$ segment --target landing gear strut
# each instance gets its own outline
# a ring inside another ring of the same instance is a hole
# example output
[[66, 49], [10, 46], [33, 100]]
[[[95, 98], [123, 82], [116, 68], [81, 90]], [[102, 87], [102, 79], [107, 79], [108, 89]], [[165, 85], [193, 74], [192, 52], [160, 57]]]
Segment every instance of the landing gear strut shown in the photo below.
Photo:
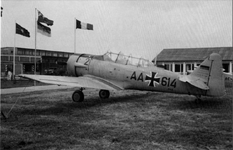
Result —
[[105, 99], [109, 98], [110, 94], [111, 93], [107, 90], [100, 90], [99, 92], [99, 96], [101, 99]]
[[82, 89], [78, 90], [76, 90], [72, 95], [72, 100], [75, 102], [82, 102], [84, 99], [84, 95], [82, 91]]

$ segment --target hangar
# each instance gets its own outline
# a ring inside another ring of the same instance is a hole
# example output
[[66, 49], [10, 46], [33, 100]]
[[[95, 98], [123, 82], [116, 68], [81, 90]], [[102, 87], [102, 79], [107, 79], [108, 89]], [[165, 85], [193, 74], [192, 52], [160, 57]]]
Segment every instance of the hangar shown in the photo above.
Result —
[[170, 49], [164, 49], [154, 58], [152, 62], [156, 61], [156, 65], [158, 66], [162, 66], [166, 69], [171, 71], [176, 72], [183, 74], [188, 74], [188, 73], [193, 71], [200, 63], [212, 53], [219, 53], [222, 57], [224, 72], [233, 74], [232, 73], [233, 68], [232, 64], [233, 56], [233, 47], [215, 47], [211, 48], [190, 48]]
[[[36, 70], [37, 74], [54, 74], [55, 72], [60, 75], [64, 74], [66, 70], [66, 62], [71, 54], [73, 54], [73, 53], [57, 51], [45, 50], [37, 49], [36, 59], [37, 65]], [[21, 73], [30, 74], [34, 74], [35, 64], [34, 65], [35, 53], [35, 49], [17, 47], [16, 46], [15, 51], [16, 75]], [[8, 70], [12, 71], [13, 69], [13, 55], [14, 47], [2, 47], [1, 50], [1, 76], [5, 76], [6, 75], [6, 71]]]

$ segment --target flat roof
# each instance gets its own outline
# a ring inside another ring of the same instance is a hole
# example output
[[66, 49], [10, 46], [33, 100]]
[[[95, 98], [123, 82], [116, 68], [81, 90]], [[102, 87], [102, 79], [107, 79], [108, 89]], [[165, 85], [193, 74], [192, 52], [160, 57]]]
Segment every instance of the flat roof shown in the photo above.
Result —
[[[62, 53], [73, 54], [74, 52], [59, 51], [44, 49], [37, 49], [37, 51], [42, 51], [51, 52]], [[35, 51], [35, 49], [31, 48], [18, 47], [14, 47], [18, 50], [26, 50]], [[1, 47], [1, 51], [5, 51], [3, 50], [7, 51], [12, 50], [15, 48], [13, 47]]]

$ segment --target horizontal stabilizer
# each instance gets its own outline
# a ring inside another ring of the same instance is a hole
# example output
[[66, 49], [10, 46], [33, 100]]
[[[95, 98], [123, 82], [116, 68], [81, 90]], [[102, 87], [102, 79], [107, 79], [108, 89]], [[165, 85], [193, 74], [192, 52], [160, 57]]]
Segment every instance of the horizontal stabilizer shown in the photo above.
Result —
[[188, 76], [184, 75], [186, 76], [180, 76], [179, 80], [183, 82], [187, 82], [196, 87], [204, 90], [208, 90], [210, 88], [201, 80], [200, 79], [200, 78], [192, 76]]

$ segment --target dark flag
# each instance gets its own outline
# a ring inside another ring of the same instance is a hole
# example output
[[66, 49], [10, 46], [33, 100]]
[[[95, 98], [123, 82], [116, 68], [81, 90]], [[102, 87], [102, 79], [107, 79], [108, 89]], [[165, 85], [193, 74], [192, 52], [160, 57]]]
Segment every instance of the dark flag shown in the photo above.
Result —
[[2, 18], [3, 7], [1, 7], [1, 16]]
[[38, 21], [37, 20], [37, 24], [38, 32], [46, 36], [51, 37], [51, 29], [48, 27], [42, 24]]
[[39, 10], [38, 12], [38, 22], [44, 23], [48, 25], [48, 26], [52, 26], [53, 24], [53, 20], [51, 20], [43, 16], [43, 15]]
[[79, 28], [80, 29], [93, 30], [93, 25], [88, 23], [84, 23], [78, 20], [76, 20], [76, 29]]
[[18, 24], [16, 22], [16, 34], [18, 34], [28, 37], [30, 37], [30, 34], [28, 30], [22, 27]]

